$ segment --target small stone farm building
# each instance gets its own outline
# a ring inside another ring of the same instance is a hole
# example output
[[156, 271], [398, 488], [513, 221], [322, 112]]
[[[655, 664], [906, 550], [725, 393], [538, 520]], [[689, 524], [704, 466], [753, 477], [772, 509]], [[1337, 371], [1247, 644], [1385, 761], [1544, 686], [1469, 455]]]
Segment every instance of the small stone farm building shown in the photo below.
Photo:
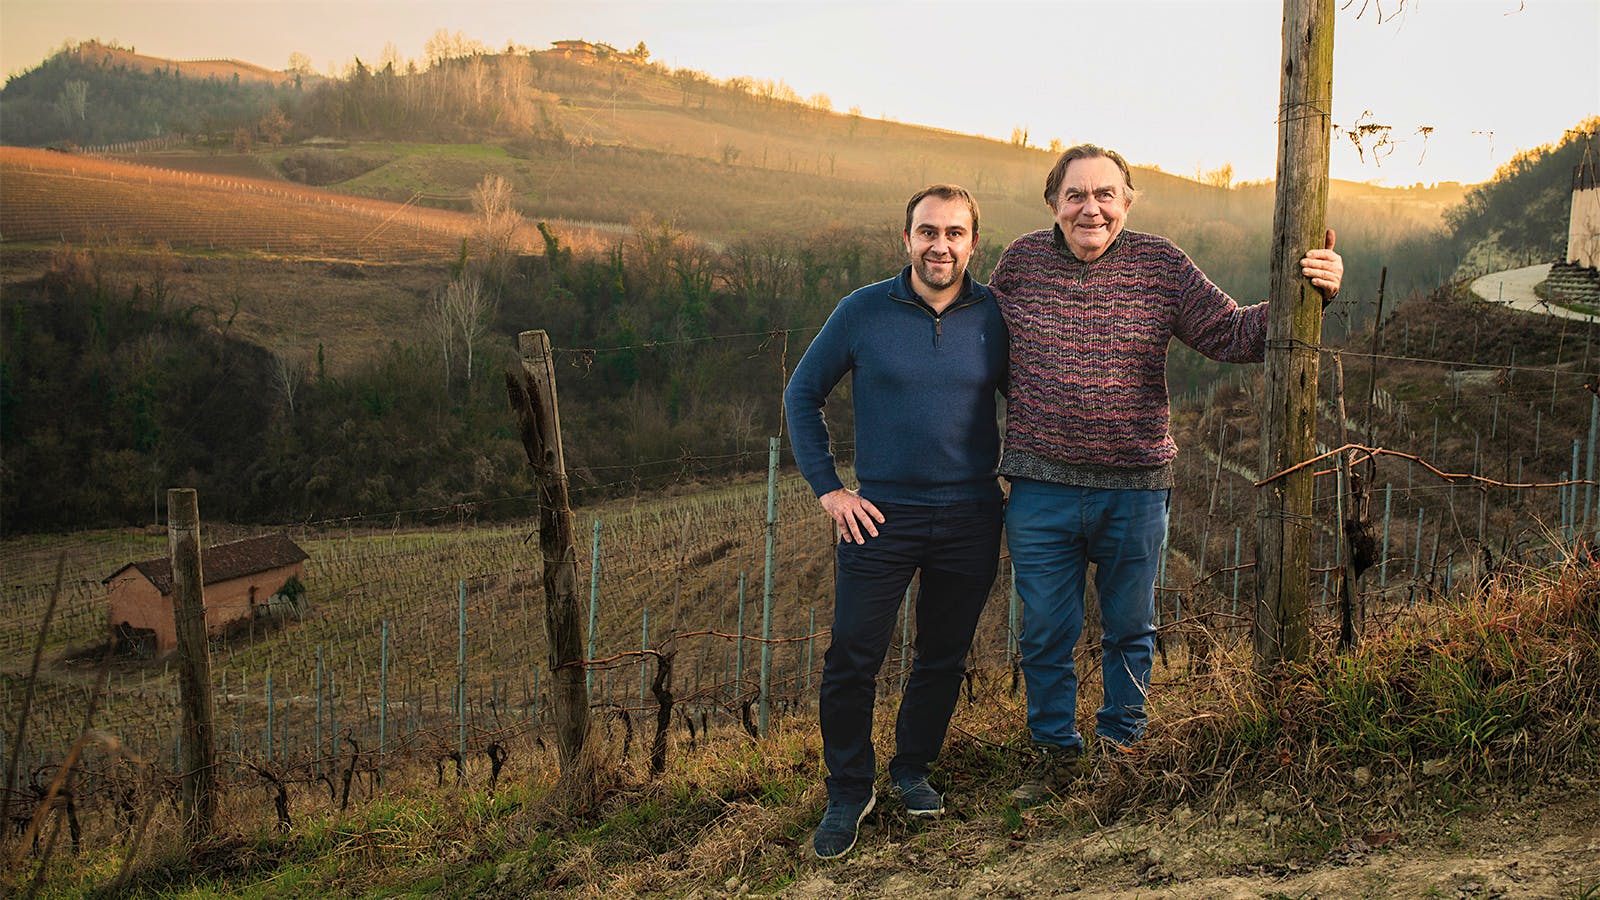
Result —
[[[207, 634], [217, 636], [235, 625], [273, 613], [285, 606], [298, 604], [299, 596], [285, 596], [283, 589], [293, 578], [298, 585], [308, 555], [284, 534], [276, 534], [206, 547], [201, 552]], [[119, 648], [143, 655], [163, 655], [176, 648], [172, 570], [169, 558], [158, 558], [128, 564], [102, 580], [108, 587], [109, 625]]]

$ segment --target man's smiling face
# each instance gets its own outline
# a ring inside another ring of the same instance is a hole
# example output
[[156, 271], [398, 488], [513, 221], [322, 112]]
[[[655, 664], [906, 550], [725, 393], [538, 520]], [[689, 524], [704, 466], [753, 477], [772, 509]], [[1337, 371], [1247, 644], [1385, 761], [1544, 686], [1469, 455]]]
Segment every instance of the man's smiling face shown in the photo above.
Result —
[[1069, 248], [1077, 258], [1085, 262], [1093, 261], [1103, 254], [1122, 230], [1130, 204], [1129, 189], [1119, 168], [1112, 159], [1105, 157], [1087, 157], [1073, 160], [1065, 170], [1060, 188], [1052, 204], [1055, 217]]

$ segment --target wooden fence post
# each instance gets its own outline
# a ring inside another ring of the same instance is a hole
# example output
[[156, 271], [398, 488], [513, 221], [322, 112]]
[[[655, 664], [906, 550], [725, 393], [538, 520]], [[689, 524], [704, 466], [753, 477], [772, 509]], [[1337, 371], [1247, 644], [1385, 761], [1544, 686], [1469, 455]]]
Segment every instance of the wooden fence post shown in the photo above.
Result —
[[188, 839], [194, 842], [209, 836], [217, 807], [215, 794], [213, 698], [211, 689], [209, 648], [206, 630], [197, 492], [193, 489], [170, 489], [168, 493], [169, 547], [172, 576], [182, 725], [182, 739], [180, 760], [183, 815]]
[[585, 679], [583, 625], [577, 594], [576, 563], [572, 518], [561, 438], [553, 360], [547, 332], [536, 330], [519, 334], [522, 369], [521, 377], [507, 372], [508, 396], [519, 421], [521, 438], [534, 473], [540, 502], [539, 532], [546, 606], [547, 657], [551, 674], [551, 704], [563, 777], [573, 777], [589, 731], [589, 700]]
[[[1322, 314], [1319, 291], [1300, 275], [1299, 260], [1307, 250], [1323, 248], [1328, 182], [1335, 0], [1284, 0], [1276, 197], [1269, 285], [1270, 312], [1267, 330], [1261, 474], [1265, 478], [1311, 457], [1315, 440], [1315, 395]], [[1258, 558], [1254, 648], [1257, 667], [1264, 670], [1284, 661], [1304, 660], [1309, 654], [1310, 545], [1313, 475], [1309, 467], [1265, 485], [1258, 501]]]

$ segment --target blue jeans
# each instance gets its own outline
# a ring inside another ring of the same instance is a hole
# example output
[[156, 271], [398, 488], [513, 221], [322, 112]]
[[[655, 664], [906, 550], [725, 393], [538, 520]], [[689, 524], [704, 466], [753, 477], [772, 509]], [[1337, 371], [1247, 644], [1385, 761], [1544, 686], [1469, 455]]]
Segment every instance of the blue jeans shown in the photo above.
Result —
[[918, 506], [876, 503], [886, 520], [877, 526], [880, 534], [859, 545], [841, 541], [838, 546], [834, 620], [820, 688], [819, 711], [830, 801], [855, 803], [865, 800], [876, 776], [872, 731], [877, 675], [893, 638], [903, 599], [915, 571], [922, 570], [916, 601], [915, 657], [897, 717], [896, 755], [889, 765], [890, 778], [924, 777], [942, 747], [966, 671], [966, 660], [977, 623], [997, 573], [1003, 502], [996, 491], [996, 499], [939, 506]]
[[1029, 728], [1035, 743], [1082, 749], [1083, 741], [1076, 727], [1077, 680], [1073, 654], [1083, 628], [1087, 567], [1093, 562], [1101, 616], [1104, 700], [1097, 714], [1096, 734], [1119, 745], [1130, 745], [1142, 736], [1146, 722], [1145, 699], [1150, 680], [1154, 642], [1154, 587], [1167, 520], [1170, 490], [1123, 490], [1084, 488], [1016, 478], [1012, 485], [1006, 515], [1006, 532], [1024, 617], [1019, 641], [1026, 687]]

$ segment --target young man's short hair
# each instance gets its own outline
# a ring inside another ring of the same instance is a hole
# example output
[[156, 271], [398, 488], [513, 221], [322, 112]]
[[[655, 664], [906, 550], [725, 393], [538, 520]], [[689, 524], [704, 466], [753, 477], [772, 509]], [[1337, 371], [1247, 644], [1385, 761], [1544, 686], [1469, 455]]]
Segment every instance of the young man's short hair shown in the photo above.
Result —
[[929, 186], [913, 195], [906, 207], [904, 233], [909, 234], [913, 221], [914, 209], [924, 199], [931, 196], [946, 200], [960, 200], [966, 204], [971, 214], [973, 235], [975, 239], [979, 229], [979, 210], [977, 202], [970, 192], [958, 185], [941, 183]]

